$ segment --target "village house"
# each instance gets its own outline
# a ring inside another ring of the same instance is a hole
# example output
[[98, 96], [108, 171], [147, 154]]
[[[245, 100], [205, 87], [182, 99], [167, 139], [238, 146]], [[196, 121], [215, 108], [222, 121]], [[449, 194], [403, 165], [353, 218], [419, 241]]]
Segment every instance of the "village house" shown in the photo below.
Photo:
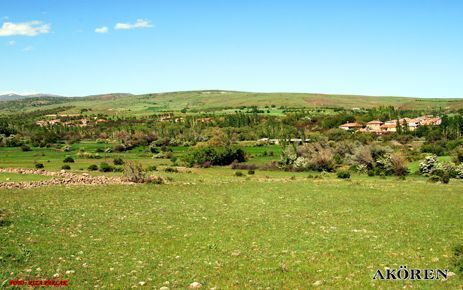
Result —
[[338, 127], [345, 130], [367, 132], [374, 133], [379, 135], [387, 133], [397, 132], [397, 126], [398, 122], [403, 128], [406, 128], [410, 131], [414, 131], [420, 126], [429, 126], [440, 125], [442, 121], [440, 117], [426, 116], [427, 115], [415, 118], [404, 118], [389, 120], [385, 121], [384, 123], [378, 120], [374, 120], [367, 123], [365, 127], [362, 126], [356, 122], [344, 124]]
[[369, 122], [366, 124], [366, 129], [370, 130], [371, 131], [379, 131], [381, 129], [381, 125], [383, 125], [383, 122], [378, 120], [374, 120]]
[[361, 124], [354, 122], [352, 123], [347, 123], [339, 126], [339, 128], [347, 131], [352, 130], [357, 130], [363, 127]]

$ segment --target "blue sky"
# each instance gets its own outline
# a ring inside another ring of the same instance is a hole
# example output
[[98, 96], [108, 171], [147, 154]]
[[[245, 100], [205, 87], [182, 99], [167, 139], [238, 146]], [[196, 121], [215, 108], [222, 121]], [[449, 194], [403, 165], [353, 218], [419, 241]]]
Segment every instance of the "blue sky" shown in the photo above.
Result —
[[114, 92], [146, 93], [153, 92], [205, 89], [220, 89], [267, 92], [306, 92], [433, 97], [463, 97], [463, 1], [397, 1], [323, 0], [316, 1], [226, 0], [90, 1], [2, 0], [0, 4], [0, 92], [44, 92], [73, 96]]

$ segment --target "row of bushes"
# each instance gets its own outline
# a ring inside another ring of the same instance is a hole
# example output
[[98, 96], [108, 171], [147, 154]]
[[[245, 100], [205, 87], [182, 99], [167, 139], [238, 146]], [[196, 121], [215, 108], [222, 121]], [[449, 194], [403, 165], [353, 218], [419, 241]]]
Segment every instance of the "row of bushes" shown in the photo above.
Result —
[[213, 147], [207, 146], [205, 147], [195, 148], [184, 156], [183, 160], [185, 161], [186, 165], [190, 167], [195, 166], [204, 167], [208, 167], [212, 165], [229, 165], [234, 162], [242, 162], [246, 161], [246, 155], [244, 151], [240, 148], [234, 147]]
[[439, 162], [436, 155], [430, 155], [425, 158], [425, 160], [419, 164], [419, 172], [421, 175], [429, 177], [429, 181], [436, 182], [448, 183], [451, 178], [459, 179], [463, 179], [463, 163], [458, 164], [451, 162]]
[[405, 157], [399, 153], [395, 153], [393, 149], [387, 146], [373, 145], [364, 145], [359, 143], [345, 142], [315, 142], [296, 146], [288, 146], [283, 150], [281, 158], [278, 163], [279, 167], [285, 170], [304, 171], [334, 172], [337, 168], [348, 167], [352, 170], [370, 175], [389, 175], [404, 176], [408, 174], [408, 170]]

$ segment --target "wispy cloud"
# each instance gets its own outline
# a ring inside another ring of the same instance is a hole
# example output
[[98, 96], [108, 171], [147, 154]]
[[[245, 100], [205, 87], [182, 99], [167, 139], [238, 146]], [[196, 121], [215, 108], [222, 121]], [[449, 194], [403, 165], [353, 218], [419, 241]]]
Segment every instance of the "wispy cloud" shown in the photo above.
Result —
[[134, 23], [117, 23], [114, 28], [117, 30], [127, 30], [141, 28], [149, 28], [154, 26], [151, 23], [151, 21], [142, 19], [136, 19], [138, 20]]
[[106, 26], [101, 26], [103, 27], [99, 27], [95, 29], [95, 32], [98, 33], [107, 33], [108, 31], [108, 27]]
[[16, 45], [16, 41], [12, 40], [11, 40], [6, 43], [10, 46], [12, 46]]
[[50, 29], [50, 24], [45, 24], [40, 21], [31, 21], [29, 22], [16, 23], [10, 22], [4, 22], [0, 29], [0, 36], [13, 36], [17, 35], [22, 36], [36, 36], [40, 34], [44, 34], [49, 33]]
[[24, 48], [21, 50], [24, 52], [30, 52], [34, 50], [34, 47], [32, 46], [28, 46]]

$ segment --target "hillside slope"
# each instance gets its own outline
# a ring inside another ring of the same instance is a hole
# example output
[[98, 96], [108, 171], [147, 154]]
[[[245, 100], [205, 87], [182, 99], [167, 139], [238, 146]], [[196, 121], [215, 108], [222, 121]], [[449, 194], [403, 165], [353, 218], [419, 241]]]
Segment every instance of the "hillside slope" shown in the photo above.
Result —
[[204, 110], [234, 108], [242, 106], [265, 106], [312, 107], [369, 108], [381, 106], [392, 106], [402, 109], [456, 109], [463, 108], [463, 99], [433, 99], [398, 97], [378, 97], [355, 95], [342, 95], [295, 93], [262, 93], [227, 91], [193, 91], [162, 93], [138, 95], [122, 94], [112, 94], [67, 98], [63, 97], [31, 98], [20, 100], [0, 102], [0, 113], [12, 113], [20, 111], [27, 111], [41, 109], [50, 109], [67, 106], [65, 113], [77, 113], [84, 109], [94, 113], [113, 114], [147, 115], [164, 111], [180, 110], [184, 108], [196, 110]]

